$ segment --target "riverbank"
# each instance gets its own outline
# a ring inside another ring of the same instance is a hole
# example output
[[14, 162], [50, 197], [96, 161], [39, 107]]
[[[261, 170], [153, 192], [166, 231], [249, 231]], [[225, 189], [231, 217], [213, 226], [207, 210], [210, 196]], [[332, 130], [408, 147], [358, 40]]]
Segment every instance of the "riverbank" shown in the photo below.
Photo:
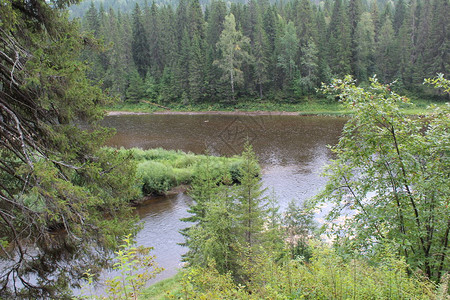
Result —
[[[113, 106], [104, 108], [108, 116], [129, 115], [144, 115], [148, 114], [163, 115], [245, 115], [253, 116], [272, 115], [317, 115], [340, 116], [352, 115], [352, 110], [346, 110], [339, 102], [313, 101], [308, 102], [294, 103], [253, 102], [243, 102], [232, 105], [225, 105], [220, 103], [208, 104], [204, 103], [183, 105], [179, 104], [168, 104], [167, 106], [146, 102], [142, 102], [133, 104], [129, 103], [123, 103]], [[427, 100], [420, 100], [416, 99], [411, 101], [413, 105], [403, 105], [401, 108], [405, 114], [414, 115], [424, 115], [431, 111], [429, 107], [432, 105], [440, 106], [445, 105], [445, 102], [435, 102]]]
[[180, 104], [168, 104], [165, 106], [145, 101], [133, 104], [129, 103], [123, 103], [110, 107], [103, 108], [110, 113], [107, 115], [136, 114], [193, 114], [240, 115], [274, 115], [272, 114], [283, 115], [345, 115], [351, 112], [344, 109], [340, 103], [334, 102], [334, 103], [314, 101], [297, 103], [251, 102], [242, 102], [234, 104], [212, 103], [213, 104], [203, 103], [182, 105]]

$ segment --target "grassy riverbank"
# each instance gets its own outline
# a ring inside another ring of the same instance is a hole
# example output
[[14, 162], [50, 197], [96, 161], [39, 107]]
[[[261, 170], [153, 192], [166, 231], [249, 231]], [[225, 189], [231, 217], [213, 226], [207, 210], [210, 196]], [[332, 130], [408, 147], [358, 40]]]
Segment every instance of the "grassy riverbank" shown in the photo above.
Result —
[[[352, 114], [352, 111], [345, 109], [341, 103], [337, 102], [331, 102], [325, 99], [321, 100], [314, 100], [299, 102], [285, 102], [279, 103], [267, 101], [243, 101], [235, 104], [217, 103], [203, 103], [182, 105], [178, 103], [161, 106], [161, 105], [143, 101], [139, 103], [122, 103], [112, 106], [103, 108], [106, 110], [111, 111], [143, 113], [161, 113], [184, 112], [277, 112], [281, 113], [283, 112], [292, 113], [300, 115], [347, 115]], [[437, 102], [429, 100], [424, 100], [418, 99], [410, 101], [414, 104], [411, 106], [403, 106], [403, 111], [407, 114], [425, 114], [430, 111], [428, 107], [431, 105], [435, 105], [439, 106], [444, 105], [444, 102]]]
[[130, 156], [137, 166], [136, 179], [136, 188], [141, 190], [142, 196], [153, 195], [161, 195], [166, 193], [175, 187], [182, 185], [190, 185], [196, 176], [207, 167], [209, 172], [216, 178], [220, 179], [224, 174], [229, 174], [232, 181], [236, 182], [238, 179], [242, 160], [239, 156], [229, 157], [219, 157], [204, 155], [198, 155], [181, 151], [169, 150], [165, 150], [161, 148], [145, 150], [139, 148], [125, 149], [104, 148], [107, 151], [116, 151]]

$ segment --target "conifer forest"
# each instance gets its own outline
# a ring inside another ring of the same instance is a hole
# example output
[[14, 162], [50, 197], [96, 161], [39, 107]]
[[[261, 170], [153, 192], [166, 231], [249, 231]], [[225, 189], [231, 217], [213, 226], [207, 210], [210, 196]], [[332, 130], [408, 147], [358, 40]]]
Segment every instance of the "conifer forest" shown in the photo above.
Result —
[[356, 0], [316, 1], [304, 0], [282, 1], [272, 3], [267, 0], [251, 0], [245, 3], [232, 3], [215, 0], [206, 4], [195, 0], [181, 0], [176, 4], [161, 4], [146, 2], [136, 3], [129, 12], [116, 11], [117, 2], [104, 2], [108, 9], [98, 2], [84, 3], [85, 11], [82, 21], [82, 28], [104, 42], [101, 51], [85, 51], [82, 57], [91, 63], [92, 70], [88, 77], [101, 83], [103, 89], [125, 101], [134, 102], [144, 99], [161, 104], [175, 102], [186, 104], [224, 102], [234, 102], [238, 99], [264, 99], [279, 101], [314, 95], [321, 83], [350, 74], [363, 83], [375, 74], [382, 83], [395, 83], [396, 89], [424, 95], [423, 79], [434, 76], [438, 73], [446, 74], [449, 69], [449, 4], [447, 0], [400, 0], [396, 1]]

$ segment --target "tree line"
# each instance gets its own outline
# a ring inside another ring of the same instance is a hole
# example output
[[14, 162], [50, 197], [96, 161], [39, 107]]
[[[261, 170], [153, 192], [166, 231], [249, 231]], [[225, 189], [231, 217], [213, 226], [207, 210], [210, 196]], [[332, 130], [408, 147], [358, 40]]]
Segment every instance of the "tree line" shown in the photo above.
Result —
[[101, 82], [104, 89], [126, 101], [136, 102], [142, 99], [162, 103], [177, 102], [187, 104], [202, 102], [235, 101], [242, 98], [262, 98], [277, 101], [309, 96], [315, 93], [321, 82], [329, 82], [333, 78], [351, 74], [362, 83], [375, 74], [381, 82], [388, 83], [395, 81], [398, 88], [415, 92], [424, 92], [423, 78], [435, 76], [436, 72], [446, 74], [449, 67], [448, 19], [449, 5], [448, 0], [402, 0], [380, 4], [376, 1], [350, 0], [322, 1], [317, 5], [309, 0], [297, 0], [272, 4], [265, 0], [251, 0], [247, 4], [213, 1], [203, 8], [198, 0], [181, 0], [176, 8], [170, 5], [144, 4], [142, 8], [137, 4], [131, 14], [98, 8], [92, 3], [82, 20], [82, 28], [105, 42], [101, 51], [85, 51], [81, 58], [92, 64], [91, 79]]

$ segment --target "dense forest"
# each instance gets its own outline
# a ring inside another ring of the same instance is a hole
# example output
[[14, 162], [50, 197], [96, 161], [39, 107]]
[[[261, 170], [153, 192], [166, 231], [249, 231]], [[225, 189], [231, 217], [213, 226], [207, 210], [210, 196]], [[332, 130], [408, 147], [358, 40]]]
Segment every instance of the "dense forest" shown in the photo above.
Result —
[[82, 28], [104, 42], [104, 47], [97, 45], [83, 54], [82, 59], [89, 61], [93, 67], [89, 77], [101, 83], [104, 89], [126, 101], [135, 102], [144, 99], [154, 102], [192, 104], [200, 102], [232, 102], [242, 98], [253, 99], [263, 98], [273, 101], [299, 99], [314, 94], [321, 82], [329, 82], [333, 78], [351, 74], [360, 82], [367, 82], [369, 77], [376, 75], [381, 82], [390, 83], [395, 82], [396, 89], [420, 94], [424, 93], [423, 78], [435, 76], [437, 72], [446, 74], [449, 68], [449, 2], [445, 0], [422, 1], [418, 0], [379, 3], [375, 1], [351, 0], [323, 1], [317, 5], [309, 0], [296, 0], [272, 4], [264, 0], [252, 0], [245, 4], [213, 1], [204, 8], [198, 0], [181, 0], [177, 6], [152, 4], [136, 5], [131, 13], [104, 9], [101, 5], [98, 10], [92, 1], [82, 20]]

